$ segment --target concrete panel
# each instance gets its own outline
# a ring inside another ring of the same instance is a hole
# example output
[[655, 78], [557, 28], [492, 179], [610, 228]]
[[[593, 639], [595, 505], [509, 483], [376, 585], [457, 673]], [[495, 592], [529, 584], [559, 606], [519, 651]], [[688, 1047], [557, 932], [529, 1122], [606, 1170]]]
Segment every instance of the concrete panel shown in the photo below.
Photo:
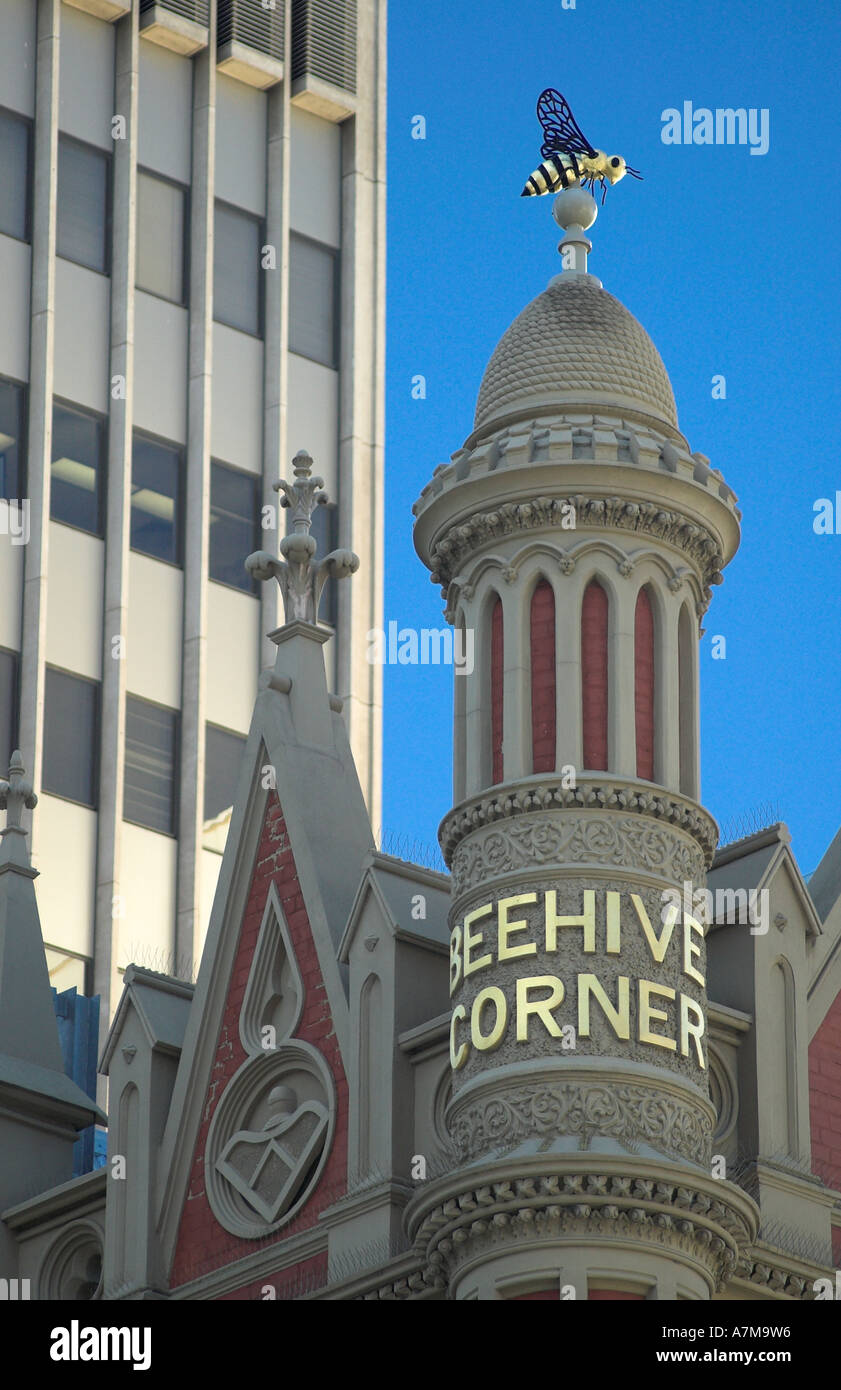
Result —
[[122, 969], [132, 962], [160, 971], [172, 972], [177, 963], [172, 958], [174, 935], [177, 841], [173, 838], [124, 821], [122, 829], [121, 905], [124, 914], [119, 921], [117, 952], [117, 966]]
[[126, 676], [128, 693], [175, 708], [181, 708], [181, 675], [183, 576], [180, 569], [132, 551], [129, 562], [129, 608]]
[[291, 165], [290, 224], [292, 229], [335, 247], [341, 245], [341, 134], [338, 126], [293, 106], [291, 110]]
[[0, 88], [3, 106], [33, 117], [35, 98], [34, 70], [36, 23], [36, 7], [31, 0], [3, 0], [0, 10]]
[[267, 99], [265, 94], [232, 80], [219, 73], [217, 77], [216, 163], [216, 198], [265, 216], [266, 160], [265, 152]]
[[213, 326], [213, 374], [211, 444], [211, 457], [257, 473], [262, 472], [263, 343], [258, 339], [215, 322]]
[[215, 895], [223, 855], [203, 849], [200, 853], [200, 880], [201, 902], [200, 929], [200, 943], [203, 948]]
[[31, 250], [28, 245], [0, 234], [0, 283], [3, 287], [3, 311], [0, 320], [0, 374], [23, 382], [28, 379], [29, 322]]
[[187, 378], [188, 314], [186, 309], [140, 291], [136, 292], [134, 399], [133, 418], [137, 427], [177, 443], [186, 444], [187, 416]]
[[314, 459], [315, 472], [323, 477], [332, 502], [338, 500], [337, 486], [338, 468], [338, 373], [317, 363], [293, 354], [289, 354], [289, 397], [288, 452], [291, 459], [300, 449], [306, 449]]
[[[257, 688], [260, 630], [260, 603], [248, 595], [212, 582], [208, 585], [206, 720], [244, 734], [249, 730]], [[269, 546], [276, 542], [276, 533], [270, 531], [267, 535]]]
[[91, 809], [42, 793], [35, 814], [37, 818], [37, 849], [34, 866], [41, 872], [35, 884], [43, 937], [51, 945], [91, 957], [93, 953], [93, 936], [97, 813]]
[[[0, 609], [0, 646], [14, 650], [20, 650], [21, 640], [21, 605], [25, 546], [13, 542], [9, 534], [0, 533], [0, 594], [4, 595]], [[0, 510], [0, 520], [7, 529], [11, 523], [18, 531], [23, 524], [19, 514], [9, 517]]]
[[[50, 582], [48, 586], [46, 660], [48, 664], [74, 671], [91, 679], [102, 680], [102, 635], [104, 542], [100, 539], [56, 522], [50, 522]], [[69, 575], [73, 577], [73, 584], [64, 582]]]
[[113, 115], [114, 69], [114, 30], [112, 25], [64, 5], [61, 14], [59, 127], [61, 131], [106, 150], [112, 149], [111, 123]]
[[184, 184], [189, 184], [191, 175], [191, 147], [192, 65], [190, 60], [150, 43], [141, 43], [139, 65], [138, 116], [138, 165], [163, 173]]
[[106, 277], [58, 257], [56, 264], [55, 357], [54, 391], [56, 396], [107, 414], [110, 400], [108, 362], [109, 340], [110, 280]]

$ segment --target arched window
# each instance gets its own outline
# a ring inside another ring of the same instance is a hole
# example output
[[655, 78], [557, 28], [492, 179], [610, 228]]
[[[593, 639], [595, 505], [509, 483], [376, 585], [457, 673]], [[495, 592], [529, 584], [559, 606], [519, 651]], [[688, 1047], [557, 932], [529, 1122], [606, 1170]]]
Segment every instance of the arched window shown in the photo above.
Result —
[[589, 770], [607, 771], [608, 764], [608, 596], [597, 580], [592, 580], [586, 588], [582, 602], [581, 637], [583, 752], [584, 767]]
[[697, 795], [696, 772], [695, 692], [694, 681], [693, 622], [688, 608], [685, 604], [681, 610], [678, 629], [678, 688], [679, 710], [679, 789], [683, 794], [693, 797]]
[[496, 784], [503, 780], [503, 689], [504, 667], [502, 602], [498, 597], [493, 606], [491, 616], [490, 668], [491, 704], [491, 759], [492, 783]]
[[[466, 743], [467, 673], [457, 671], [454, 680], [454, 803], [460, 802], [466, 796]], [[458, 621], [454, 635], [454, 640], [457, 644], [456, 653], [458, 659], [464, 662], [466, 651], [465, 622], [462, 616]]]
[[553, 588], [546, 580], [540, 580], [532, 597], [530, 613], [531, 709], [532, 723], [532, 765], [534, 774], [555, 770], [556, 739], [556, 667], [555, 644], [555, 604]]
[[650, 596], [646, 587], [638, 593], [635, 612], [635, 718], [636, 740], [636, 773], [639, 778], [654, 781], [655, 642], [654, 615]]

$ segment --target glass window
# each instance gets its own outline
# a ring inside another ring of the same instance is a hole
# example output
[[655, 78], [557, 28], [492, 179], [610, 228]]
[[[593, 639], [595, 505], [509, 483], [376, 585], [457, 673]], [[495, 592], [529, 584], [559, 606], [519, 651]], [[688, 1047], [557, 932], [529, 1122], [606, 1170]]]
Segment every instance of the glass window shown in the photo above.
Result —
[[245, 737], [207, 723], [206, 730], [205, 759], [205, 780], [204, 819], [208, 822], [233, 805], [246, 741]]
[[255, 335], [261, 333], [261, 250], [263, 242], [262, 223], [259, 219], [217, 201], [215, 208], [214, 241], [214, 318], [221, 323]]
[[143, 172], [137, 172], [137, 251], [136, 284], [140, 288], [180, 304], [185, 301], [185, 247], [186, 201], [185, 190], [173, 183]]
[[178, 716], [177, 712], [132, 696], [126, 696], [126, 733], [123, 816], [126, 820], [169, 834], [175, 834], [177, 735]]
[[290, 351], [334, 368], [338, 366], [337, 347], [337, 253], [328, 247], [293, 233], [290, 237], [290, 309], [289, 342]]
[[105, 422], [97, 417], [56, 404], [53, 411], [51, 486], [50, 514], [52, 519], [98, 535], [102, 534], [103, 499], [105, 472]]
[[0, 111], [0, 233], [23, 240], [29, 240], [30, 140], [30, 123], [24, 119], [5, 111]]
[[6, 500], [22, 498], [24, 491], [25, 429], [26, 416], [25, 407], [25, 387], [0, 379], [0, 496]]
[[[328, 503], [316, 507], [312, 515], [311, 533], [317, 541], [316, 561], [321, 560], [338, 546], [338, 511], [335, 504]], [[318, 620], [336, 627], [338, 608], [337, 579], [328, 579], [323, 589], [318, 614]]]
[[108, 155], [61, 135], [59, 139], [57, 224], [57, 255], [98, 271], [107, 272], [108, 265]]
[[257, 591], [255, 582], [245, 570], [244, 563], [247, 556], [260, 547], [259, 506], [259, 479], [255, 476], [211, 462], [210, 538], [209, 543], [209, 578], [253, 594]]
[[46, 667], [44, 723], [43, 780], [44, 790], [90, 807], [96, 807], [98, 778], [99, 684], [54, 668]]
[[0, 777], [6, 778], [12, 754], [17, 745], [18, 733], [18, 653], [0, 649]]
[[183, 452], [176, 447], [136, 435], [133, 441], [131, 519], [130, 543], [132, 549], [176, 565], [181, 565], [181, 535], [182, 521], [181, 488]]

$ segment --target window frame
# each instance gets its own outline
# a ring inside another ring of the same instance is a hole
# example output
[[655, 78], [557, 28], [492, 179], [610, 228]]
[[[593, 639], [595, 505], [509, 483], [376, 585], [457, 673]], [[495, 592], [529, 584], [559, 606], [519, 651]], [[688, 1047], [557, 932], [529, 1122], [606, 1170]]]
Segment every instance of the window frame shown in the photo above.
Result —
[[[143, 175], [174, 187], [182, 193], [184, 201], [184, 222], [182, 238], [182, 299], [176, 300], [140, 285], [137, 280], [137, 251], [135, 255], [135, 291], [139, 291], [165, 303], [189, 309], [190, 297], [190, 274], [191, 262], [190, 258], [191, 194], [190, 186], [182, 183], [149, 167], [138, 164], [136, 172], [138, 176]], [[140, 222], [136, 212], [135, 227], [136, 242], [139, 247]], [[139, 210], [139, 197], [136, 203]]]
[[176, 560], [168, 560], [139, 549], [131, 543], [131, 522], [132, 504], [130, 496], [129, 513], [129, 551], [184, 572], [184, 513], [186, 497], [186, 467], [187, 451], [186, 446], [139, 428], [132, 427], [132, 454], [129, 484], [130, 492], [133, 485], [134, 447], [135, 439], [141, 439], [150, 443], [162, 446], [179, 455], [180, 463], [177, 476], [178, 480], [176, 503]]
[[[125, 703], [125, 712], [126, 716], [123, 743], [123, 802], [120, 809], [121, 821], [177, 841], [181, 786], [181, 755], [182, 749], [181, 710], [130, 692], [126, 690]], [[174, 717], [172, 800], [172, 830], [166, 830], [129, 817], [125, 813], [126, 775], [127, 765], [128, 713], [129, 700], [141, 704], [162, 710]]]
[[[28, 446], [29, 424], [29, 383], [19, 381], [15, 378], [5, 375], [0, 375], [0, 386], [5, 385], [11, 386], [20, 392], [21, 407], [20, 412], [20, 438], [18, 442], [18, 476], [19, 492], [16, 500], [20, 501], [28, 496]], [[4, 496], [0, 491], [0, 497]]]
[[56, 187], [58, 191], [58, 172], [62, 143], [72, 145], [97, 155], [105, 162], [106, 173], [105, 182], [105, 210], [103, 231], [104, 245], [104, 266], [100, 269], [61, 253], [58, 246], [58, 209], [56, 213], [56, 259], [60, 259], [107, 278], [111, 276], [112, 262], [112, 219], [113, 179], [112, 156], [110, 152], [59, 129], [58, 134]]
[[[52, 401], [51, 434], [50, 485], [50, 521], [67, 527], [79, 533], [92, 536], [104, 540], [106, 528], [108, 481], [108, 416], [54, 395]], [[99, 479], [100, 483], [98, 505], [98, 529], [94, 531], [52, 516], [52, 468], [54, 461], [52, 457], [54, 430], [54, 414], [56, 406], [70, 413], [96, 421], [101, 428], [100, 442]]]
[[46, 747], [43, 739], [41, 789], [46, 794], [73, 805], [81, 806], [98, 813], [100, 800], [101, 753], [102, 695], [102, 682], [66, 668], [45, 663], [44, 708], [46, 716], [46, 673], [52, 671], [93, 687], [95, 692], [94, 721], [94, 732], [92, 752], [92, 783], [94, 799], [92, 803], [68, 796], [64, 793], [53, 790], [47, 786], [45, 778], [46, 766]]
[[33, 129], [34, 123], [32, 119], [8, 107], [2, 106], [0, 110], [0, 120], [5, 117], [22, 124], [26, 130], [26, 173], [24, 187], [24, 236], [21, 238], [8, 231], [0, 231], [0, 235], [6, 236], [23, 244], [31, 245], [32, 236], [33, 172]]
[[[307, 361], [311, 361], [330, 370], [338, 372], [340, 368], [341, 342], [341, 249], [320, 241], [296, 230], [290, 228], [289, 237], [290, 246], [289, 255], [290, 277], [289, 302], [289, 322], [288, 329], [289, 351]], [[292, 244], [294, 238], [328, 253], [332, 257], [334, 269], [333, 280], [333, 304], [332, 363], [327, 363], [293, 347], [292, 342], [291, 288], [292, 274]]]
[[[253, 542], [253, 552], [260, 549], [261, 528], [260, 524], [261, 508], [261, 475], [233, 466], [222, 460], [211, 456], [210, 463], [210, 493], [208, 518], [209, 536], [211, 532], [213, 505], [213, 468], [217, 467], [227, 471], [254, 480], [257, 506], [253, 522], [254, 529]], [[230, 591], [242, 593], [248, 596], [259, 597], [261, 585], [252, 575], [249, 586], [232, 584], [216, 577], [211, 572], [211, 562], [210, 549], [208, 543], [208, 582], [218, 584]], [[244, 567], [245, 555], [243, 558], [243, 574], [247, 574]]]
[[[208, 734], [209, 730], [227, 735], [242, 742], [242, 751], [244, 755], [248, 740], [248, 735], [218, 724], [211, 720], [205, 719], [204, 724], [205, 734], [203, 751], [204, 755], [205, 775], [204, 801], [206, 802], [207, 791], [208, 741]], [[207, 816], [205, 812], [206, 808], [203, 803], [203, 824], [216, 819], [228, 808], [224, 806], [221, 811], [212, 816]], [[234, 790], [234, 800], [231, 805], [235, 804], [236, 787]]]
[[[10, 757], [20, 739], [21, 677], [21, 651], [0, 644], [0, 657], [6, 655], [12, 657], [14, 665], [14, 677], [12, 687], [11, 729], [12, 733], [12, 746], [9, 751]], [[0, 775], [5, 776], [9, 768], [0, 766]], [[2, 763], [2, 754], [0, 754], [0, 763]]]
[[[247, 209], [220, 198], [214, 198], [213, 206], [214, 218], [214, 267], [213, 322], [262, 341], [265, 337], [265, 299], [263, 278], [258, 279], [257, 312], [257, 329], [253, 330], [241, 327], [217, 316], [217, 298], [215, 286], [215, 255], [216, 233], [215, 217], [217, 208], [222, 208], [258, 225], [259, 252], [265, 244], [266, 218]], [[261, 277], [263, 272], [258, 260], [256, 273]]]

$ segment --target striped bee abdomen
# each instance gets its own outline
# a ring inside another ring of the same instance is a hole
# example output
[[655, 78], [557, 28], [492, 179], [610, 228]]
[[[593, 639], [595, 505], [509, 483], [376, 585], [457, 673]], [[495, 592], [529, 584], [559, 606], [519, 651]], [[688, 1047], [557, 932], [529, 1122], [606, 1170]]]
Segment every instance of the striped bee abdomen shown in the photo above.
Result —
[[579, 182], [580, 176], [577, 160], [573, 154], [556, 153], [551, 155], [531, 174], [524, 187], [521, 196], [538, 196], [564, 188]]

